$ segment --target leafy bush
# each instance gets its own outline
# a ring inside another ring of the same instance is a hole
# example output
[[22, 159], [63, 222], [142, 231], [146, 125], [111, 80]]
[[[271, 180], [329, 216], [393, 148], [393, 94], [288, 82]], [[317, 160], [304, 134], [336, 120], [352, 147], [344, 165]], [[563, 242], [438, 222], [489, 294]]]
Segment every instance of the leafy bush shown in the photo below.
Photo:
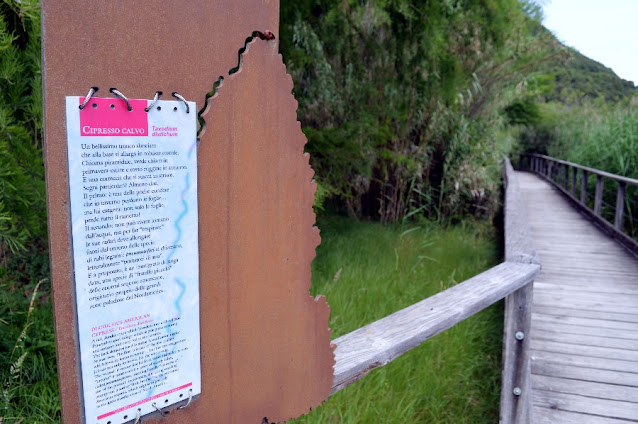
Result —
[[521, 85], [539, 58], [547, 55], [553, 38], [531, 17], [537, 9], [530, 3], [514, 0], [478, 1], [410, 2], [406, 0], [371, 2], [324, 0], [307, 0], [303, 2], [282, 3], [281, 49], [294, 81], [300, 116], [309, 140], [308, 148], [319, 179], [332, 195], [332, 203], [352, 215], [378, 218], [385, 222], [397, 221], [409, 215], [420, 214], [432, 217], [457, 217], [469, 214], [490, 216], [496, 208], [498, 177], [496, 162], [510, 146], [510, 140], [503, 136], [502, 105], [523, 91]]
[[0, 155], [2, 159], [0, 163], [0, 265], [6, 266], [9, 261], [9, 254], [29, 253], [42, 254], [46, 248], [46, 221], [44, 171], [42, 156], [42, 109], [40, 63], [40, 16], [39, 3], [32, 0], [5, 0], [0, 5]]

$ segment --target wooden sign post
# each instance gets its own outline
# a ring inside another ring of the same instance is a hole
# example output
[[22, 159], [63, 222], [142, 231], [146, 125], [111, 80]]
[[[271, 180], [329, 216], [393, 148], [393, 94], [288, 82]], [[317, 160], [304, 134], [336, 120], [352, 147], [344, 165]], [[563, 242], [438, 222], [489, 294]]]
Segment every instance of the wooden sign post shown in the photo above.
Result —
[[[163, 410], [163, 399], [156, 399], [159, 411], [141, 417], [143, 423], [254, 423], [283, 421], [310, 411], [329, 396], [333, 378], [334, 355], [328, 325], [329, 310], [324, 298], [310, 298], [310, 265], [319, 241], [312, 204], [315, 187], [304, 145], [306, 141], [296, 117], [297, 104], [292, 95], [292, 82], [278, 53], [278, 2], [274, 0], [162, 1], [157, 0], [90, 2], [75, 0], [47, 0], [42, 3], [43, 27], [43, 73], [45, 112], [45, 143], [49, 234], [62, 414], [65, 424], [100, 423], [105, 420], [85, 414], [86, 397], [94, 394], [83, 392], [76, 291], [88, 282], [76, 269], [71, 214], [67, 137], [66, 96], [84, 96], [90, 87], [99, 87], [98, 95], [108, 97], [112, 87], [132, 99], [151, 99], [156, 92], [177, 92], [203, 110], [204, 128], [197, 149], [197, 174], [199, 229], [199, 322], [201, 334], [201, 396], [175, 405], [188, 407]], [[135, 416], [114, 413], [106, 420], [112, 423], [135, 422]], [[218, 84], [217, 94], [209, 95]]]

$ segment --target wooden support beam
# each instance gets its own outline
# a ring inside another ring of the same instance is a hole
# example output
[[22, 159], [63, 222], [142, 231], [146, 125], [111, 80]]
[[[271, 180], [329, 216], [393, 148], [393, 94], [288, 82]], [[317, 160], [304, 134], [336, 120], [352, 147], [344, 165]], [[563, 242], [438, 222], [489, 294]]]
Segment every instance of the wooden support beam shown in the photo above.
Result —
[[617, 197], [616, 201], [615, 218], [615, 222], [614, 224], [617, 231], [622, 232], [624, 214], [624, 210], [626, 193], [626, 183], [622, 182], [618, 182]]
[[581, 184], [580, 203], [584, 206], [586, 206], [587, 202], [587, 189], [588, 175], [588, 171], [584, 170], [582, 170]]
[[596, 216], [601, 216], [602, 210], [603, 195], [604, 183], [604, 177], [601, 175], [597, 175], [595, 198], [594, 208], [594, 212]]
[[531, 361], [529, 345], [532, 311], [533, 281], [505, 298], [505, 322], [503, 346], [503, 374], [501, 394], [500, 424], [527, 424], [532, 422], [531, 417], [532, 394], [531, 389]]

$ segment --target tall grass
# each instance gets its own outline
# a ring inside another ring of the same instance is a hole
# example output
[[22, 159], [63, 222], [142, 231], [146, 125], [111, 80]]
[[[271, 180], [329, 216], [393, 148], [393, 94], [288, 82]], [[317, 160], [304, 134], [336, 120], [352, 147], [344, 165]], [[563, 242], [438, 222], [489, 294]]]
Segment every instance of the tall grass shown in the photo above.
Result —
[[0, 394], [0, 420], [2, 424], [51, 423], [60, 422], [60, 405], [58, 393], [52, 314], [48, 281], [42, 280], [34, 284], [23, 285], [11, 280], [7, 274], [2, 274], [3, 279], [0, 285], [0, 382], [2, 386]]
[[[495, 264], [498, 256], [492, 232], [485, 224], [465, 225], [444, 229], [426, 223], [419, 226], [386, 226], [331, 217], [320, 222], [323, 238], [313, 270], [313, 291], [326, 295], [331, 307], [330, 326], [337, 337], [412, 304], [471, 277]], [[294, 422], [301, 423], [365, 423], [372, 422], [395, 423], [492, 423], [498, 421], [502, 324], [502, 308], [496, 305], [434, 338], [330, 398], [323, 406]]]
[[[336, 337], [389, 314], [460, 282], [494, 265], [498, 256], [492, 229], [484, 223], [467, 224], [445, 229], [434, 224], [385, 226], [337, 217], [327, 217], [319, 222], [323, 240], [313, 265], [313, 293], [325, 294], [331, 307], [330, 325]], [[365, 423], [372, 422], [395, 423], [419, 422], [438, 423], [493, 423], [498, 419], [502, 317], [501, 307], [490, 308], [427, 342], [332, 397], [320, 408], [295, 422], [302, 423]], [[4, 424], [59, 423], [60, 418], [49, 282], [19, 283], [7, 273], [0, 274], [0, 380], [3, 384], [0, 399], [0, 422]]]
[[[559, 111], [561, 118], [555, 120], [556, 126], [548, 151], [550, 155], [584, 165], [631, 178], [638, 179], [638, 105], [632, 104], [608, 108], [587, 106], [576, 109], [568, 108]], [[627, 186], [625, 211], [624, 230], [629, 234], [638, 239], [638, 187]], [[612, 223], [614, 219], [617, 184], [606, 179], [604, 190], [602, 215]], [[588, 181], [588, 192], [591, 196], [589, 203], [593, 204], [593, 196], [596, 179], [592, 176]]]
[[558, 120], [555, 128], [554, 139], [548, 149], [550, 155], [560, 157], [578, 163], [628, 177], [638, 178], [638, 105], [629, 105], [610, 109], [605, 109], [590, 107], [573, 108], [561, 111], [562, 119]]

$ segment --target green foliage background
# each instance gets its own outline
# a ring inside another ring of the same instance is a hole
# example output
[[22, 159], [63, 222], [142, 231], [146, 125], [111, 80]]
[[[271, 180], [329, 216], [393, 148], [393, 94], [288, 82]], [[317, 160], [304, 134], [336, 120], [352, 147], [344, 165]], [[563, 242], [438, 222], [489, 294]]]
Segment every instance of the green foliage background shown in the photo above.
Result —
[[[507, 130], [502, 108], [527, 92], [527, 82], [535, 64], [552, 54], [556, 41], [539, 25], [538, 8], [531, 2], [515, 0], [456, 0], [415, 2], [404, 0], [367, 1], [307, 0], [281, 3], [281, 50], [294, 80], [300, 118], [309, 139], [308, 147], [319, 183], [318, 208], [326, 207], [353, 216], [393, 222], [416, 216], [455, 221], [469, 215], [492, 217], [498, 207], [499, 159], [510, 151], [513, 140]], [[0, 11], [0, 151], [5, 159], [0, 164], [0, 257], [4, 266], [14, 257], [29, 257], [46, 252], [45, 197], [43, 180], [39, 2], [32, 0], [1, 0]]]
[[532, 3], [515, 0], [382, 1], [372, 2], [323, 0], [282, 3], [281, 50], [294, 80], [300, 118], [309, 140], [308, 148], [319, 183], [330, 205], [353, 216], [374, 218], [389, 223], [413, 215], [452, 219], [468, 215], [491, 216], [498, 207], [498, 160], [510, 150], [512, 140], [506, 135], [502, 107], [527, 90], [525, 82], [534, 66], [552, 53], [557, 43], [539, 24], [538, 8]]
[[0, 4], [0, 154], [2, 158], [0, 162], [0, 262], [5, 263], [10, 260], [9, 255], [23, 252], [36, 253], [46, 247], [46, 222], [44, 180], [42, 153], [42, 107], [40, 65], [40, 11], [38, 2], [3, 0]]
[[[418, 238], [400, 225], [382, 228], [364, 222], [350, 232], [353, 222], [330, 218], [336, 213], [388, 223], [434, 219], [441, 223], [472, 222], [472, 227], [481, 228], [471, 217], [492, 218], [499, 207], [500, 159], [514, 150], [545, 153], [636, 178], [638, 166], [638, 114], [633, 83], [619, 79], [610, 70], [563, 46], [540, 24], [540, 9], [533, 0], [367, 0], [301, 0], [281, 2], [280, 48], [294, 81], [300, 116], [319, 185], [316, 206], [334, 233], [329, 254], [314, 263], [322, 290], [331, 291], [335, 305], [369, 289], [383, 292], [370, 300], [394, 312], [400, 302], [421, 299], [420, 285], [389, 295], [387, 284], [369, 285], [375, 277], [362, 271], [382, 262], [350, 252], [353, 241], [370, 231], [359, 243], [366, 246], [394, 245], [395, 277], [424, 271], [430, 259], [427, 231]], [[0, 335], [0, 415], [5, 421], [27, 417], [33, 422], [59, 422], [48, 263], [43, 155], [40, 41], [40, 9], [38, 0], [0, 0]], [[479, 377], [489, 379], [491, 388], [487, 400], [481, 400], [481, 388], [468, 380], [466, 390], [473, 403], [458, 402], [445, 393], [455, 377], [451, 358], [440, 361], [440, 380], [451, 380], [426, 396], [444, 401], [423, 406], [421, 400], [403, 400], [403, 392], [392, 388], [394, 414], [408, 411], [415, 420], [446, 420], [450, 422], [476, 422], [492, 415], [498, 394], [496, 379], [489, 373], [498, 352], [481, 356], [483, 342], [494, 346], [490, 324], [498, 314], [492, 310], [488, 321], [472, 321], [449, 333], [460, 341], [441, 344], [440, 352], [455, 352], [462, 361], [460, 347], [470, 335], [480, 341], [471, 355]], [[378, 398], [370, 405], [378, 405], [394, 380], [432, 377], [410, 372], [421, 363], [417, 357], [413, 362], [377, 373], [371, 390]], [[482, 242], [491, 236], [473, 238], [467, 225], [444, 256], [457, 257], [470, 238], [475, 247], [471, 252], [485, 251], [479, 262], [466, 270], [465, 279], [497, 259]], [[357, 420], [361, 412], [344, 406], [353, 402], [340, 394], [333, 407], [303, 420]], [[367, 323], [369, 309], [364, 306], [351, 321], [330, 322], [337, 331]], [[437, 258], [437, 269], [452, 266], [450, 285], [460, 264]], [[346, 265], [337, 265], [350, 253], [356, 254]], [[365, 388], [348, 389], [362, 399]], [[342, 313], [356, 312], [356, 308], [346, 305]], [[336, 283], [343, 268], [343, 279], [338, 289]], [[364, 413], [375, 415], [373, 406]], [[412, 385], [423, 388], [420, 380]]]
[[40, 10], [38, 2], [30, 0], [1, 0], [0, 5], [0, 336], [0, 415], [6, 423], [17, 422], [24, 417], [30, 417], [32, 423], [59, 421], [59, 406], [52, 317], [49, 293], [45, 189], [42, 150], [42, 108], [40, 64]]

